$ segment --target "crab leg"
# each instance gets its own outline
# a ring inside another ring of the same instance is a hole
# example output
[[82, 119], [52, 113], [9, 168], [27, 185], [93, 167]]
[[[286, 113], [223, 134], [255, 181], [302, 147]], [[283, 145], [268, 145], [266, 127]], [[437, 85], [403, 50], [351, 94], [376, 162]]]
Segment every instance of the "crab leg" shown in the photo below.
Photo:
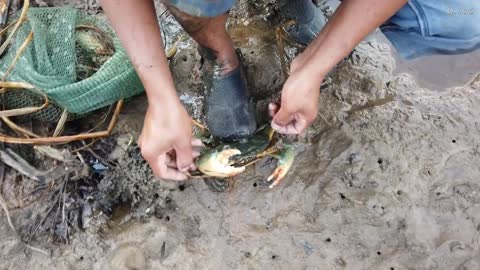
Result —
[[198, 121], [194, 119], [192, 119], [192, 124], [203, 130], [207, 130], [208, 132], [208, 128], [202, 124]]
[[268, 187], [272, 188], [275, 186], [285, 177], [292, 165], [295, 157], [295, 154], [292, 147], [286, 145], [284, 149], [282, 149], [278, 156], [278, 163], [277, 167], [273, 173], [268, 177], [267, 181], [273, 183]]

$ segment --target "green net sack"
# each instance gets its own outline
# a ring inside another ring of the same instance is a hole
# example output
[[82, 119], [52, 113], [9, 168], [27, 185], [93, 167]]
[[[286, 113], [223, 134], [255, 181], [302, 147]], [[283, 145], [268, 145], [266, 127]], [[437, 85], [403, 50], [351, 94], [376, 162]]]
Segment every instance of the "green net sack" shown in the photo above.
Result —
[[[6, 81], [26, 82], [32, 84], [38, 89], [44, 92], [49, 97], [51, 105], [34, 115], [44, 120], [57, 122], [64, 108], [73, 115], [82, 115], [142, 92], [143, 88], [140, 80], [120, 43], [104, 18], [86, 15], [73, 8], [31, 8], [28, 12], [28, 19], [21, 26], [15, 36], [14, 40], [5, 55], [0, 58], [0, 76], [4, 74], [18, 50], [29, 34], [33, 31], [34, 37], [8, 77]], [[8, 108], [19, 108], [38, 105], [43, 103], [43, 99], [34, 92], [20, 91], [11, 91], [1, 97]]]

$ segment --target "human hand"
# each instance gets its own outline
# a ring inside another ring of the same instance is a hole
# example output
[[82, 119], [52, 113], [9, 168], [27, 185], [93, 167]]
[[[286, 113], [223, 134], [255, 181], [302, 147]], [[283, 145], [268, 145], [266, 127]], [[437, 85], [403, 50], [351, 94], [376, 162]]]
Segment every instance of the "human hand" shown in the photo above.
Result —
[[313, 122], [317, 115], [318, 111], [318, 100], [320, 92], [320, 86], [324, 76], [312, 76], [306, 67], [299, 67], [294, 61], [291, 68], [292, 72], [283, 86], [280, 105], [273, 103], [269, 103], [269, 113], [273, 120], [271, 125], [273, 129], [280, 133], [287, 134], [300, 134]]
[[143, 156], [149, 164], [154, 172], [155, 176], [165, 179], [179, 181], [187, 179], [187, 171], [196, 169], [193, 159], [199, 156], [198, 147], [202, 146], [201, 140], [196, 139], [192, 139], [192, 128], [191, 119], [183, 106], [177, 101], [158, 104], [153, 104], [149, 105], [145, 118], [142, 132], [139, 139], [139, 145]]

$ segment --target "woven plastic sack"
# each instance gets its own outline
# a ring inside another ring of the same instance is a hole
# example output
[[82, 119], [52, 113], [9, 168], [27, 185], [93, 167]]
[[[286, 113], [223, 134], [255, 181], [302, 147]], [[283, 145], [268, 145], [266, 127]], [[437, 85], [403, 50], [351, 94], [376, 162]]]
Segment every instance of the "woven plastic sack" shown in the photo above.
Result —
[[[33, 41], [29, 45], [7, 79], [9, 81], [26, 82], [32, 84], [47, 95], [53, 105], [36, 114], [45, 120], [50, 121], [57, 121], [63, 109], [71, 113], [81, 115], [114, 103], [123, 98], [127, 98], [142, 92], [143, 88], [140, 80], [120, 43], [104, 18], [86, 15], [73, 8], [30, 8], [27, 14], [28, 20], [22, 24], [6, 54], [0, 58], [0, 75], [4, 74], [19, 48], [25, 40], [31, 31], [34, 35]], [[98, 69], [87, 74], [78, 71], [88, 60], [96, 57], [91, 51], [79, 50], [76, 40], [80, 29], [88, 31], [89, 28], [101, 30], [100, 39], [104, 39], [105, 43], [111, 43], [112, 49], [112, 55], [103, 60], [102, 64]], [[42, 99], [33, 92], [13, 91], [4, 100], [8, 107], [15, 108], [30, 106], [37, 106], [42, 103]]]

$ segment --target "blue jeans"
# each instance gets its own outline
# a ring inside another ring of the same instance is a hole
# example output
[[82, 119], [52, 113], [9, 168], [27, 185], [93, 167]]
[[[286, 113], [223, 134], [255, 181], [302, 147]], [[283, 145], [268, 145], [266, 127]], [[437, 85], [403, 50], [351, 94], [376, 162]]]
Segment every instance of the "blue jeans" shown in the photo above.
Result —
[[[480, 48], [480, 0], [409, 0], [407, 4], [403, 7], [399, 11], [380, 27], [381, 30], [392, 43], [402, 57], [409, 59], [421, 56], [435, 54], [457, 54], [469, 52]], [[226, 12], [235, 4], [235, 0], [166, 0], [169, 4], [190, 15], [204, 17], [212, 17], [220, 15]]]
[[476, 0], [408, 0], [410, 1], [385, 23], [380, 28], [385, 35], [392, 43], [402, 57], [409, 59], [421, 56], [435, 54], [457, 54], [469, 52], [474, 50], [480, 48], [480, 1]]

